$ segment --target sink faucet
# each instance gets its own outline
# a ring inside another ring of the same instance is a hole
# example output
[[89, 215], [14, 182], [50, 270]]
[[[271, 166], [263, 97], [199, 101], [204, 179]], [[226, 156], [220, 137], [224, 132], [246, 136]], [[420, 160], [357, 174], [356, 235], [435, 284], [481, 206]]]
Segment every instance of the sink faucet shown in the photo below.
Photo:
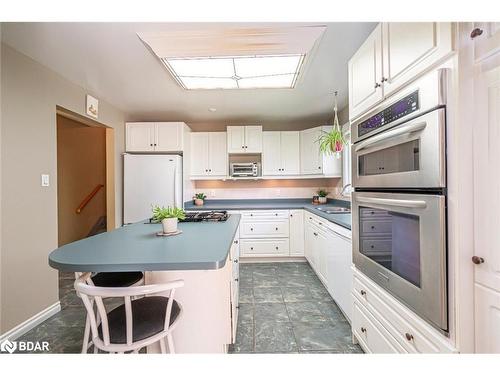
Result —
[[352, 184], [348, 183], [349, 184], [344, 185], [341, 191], [337, 196], [339, 197], [343, 197], [346, 195], [344, 195], [346, 191], [349, 187], [352, 187]]

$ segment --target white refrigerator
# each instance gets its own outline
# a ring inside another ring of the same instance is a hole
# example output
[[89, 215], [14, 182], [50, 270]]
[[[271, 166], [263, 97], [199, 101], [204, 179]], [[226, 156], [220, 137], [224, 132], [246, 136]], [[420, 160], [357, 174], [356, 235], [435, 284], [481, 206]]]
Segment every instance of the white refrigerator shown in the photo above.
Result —
[[152, 205], [183, 207], [182, 196], [182, 157], [178, 155], [152, 155], [124, 154], [124, 224], [134, 223], [152, 217]]

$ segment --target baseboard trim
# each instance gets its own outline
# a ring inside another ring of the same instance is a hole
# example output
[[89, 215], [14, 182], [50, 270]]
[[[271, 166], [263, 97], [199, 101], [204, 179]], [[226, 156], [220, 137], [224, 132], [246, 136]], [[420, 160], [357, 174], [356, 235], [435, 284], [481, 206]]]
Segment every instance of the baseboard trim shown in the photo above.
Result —
[[20, 337], [26, 333], [52, 316], [61, 311], [61, 306], [59, 301], [41, 311], [33, 316], [0, 336], [0, 341], [7, 340], [13, 341]]
[[244, 255], [240, 255], [240, 263], [276, 263], [299, 262], [307, 262], [306, 258], [302, 256], [294, 256], [272, 257], [267, 257], [249, 256], [245, 257]]

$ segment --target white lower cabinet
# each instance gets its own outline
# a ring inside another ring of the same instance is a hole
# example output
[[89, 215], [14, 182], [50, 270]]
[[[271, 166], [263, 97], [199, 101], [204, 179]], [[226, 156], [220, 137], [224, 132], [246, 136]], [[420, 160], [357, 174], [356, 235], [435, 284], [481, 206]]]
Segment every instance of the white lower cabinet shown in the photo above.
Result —
[[305, 243], [304, 238], [304, 214], [303, 210], [290, 210], [289, 219], [289, 229], [290, 251], [290, 256], [304, 256], [304, 247]]
[[475, 353], [500, 353], [500, 292], [476, 283], [474, 288], [475, 296]]
[[249, 257], [255, 256], [260, 257], [264, 257], [289, 256], [289, 241], [287, 238], [275, 239], [264, 239], [261, 238], [257, 239], [241, 239], [240, 242], [241, 248], [241, 252], [242, 256]]
[[240, 252], [239, 233], [239, 229], [238, 229], [233, 240], [233, 243], [231, 247], [229, 259], [231, 263], [231, 278], [230, 282], [231, 296], [231, 338], [231, 342], [235, 343], [236, 338], [238, 317], [239, 307], [239, 264]]
[[[355, 268], [352, 293], [353, 307], [353, 333], [367, 352], [380, 353], [386, 353], [390, 346], [395, 353], [453, 353], [457, 351], [451, 340], [423, 320], [388, 293], [360, 272]], [[375, 336], [384, 336], [369, 340], [370, 335], [369, 329], [370, 325], [378, 329], [370, 331], [376, 331]], [[366, 328], [366, 332], [360, 328]]]

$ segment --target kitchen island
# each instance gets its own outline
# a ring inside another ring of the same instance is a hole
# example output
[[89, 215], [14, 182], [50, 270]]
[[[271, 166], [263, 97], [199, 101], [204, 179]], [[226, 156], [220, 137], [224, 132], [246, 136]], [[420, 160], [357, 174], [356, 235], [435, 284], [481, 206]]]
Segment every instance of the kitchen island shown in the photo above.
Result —
[[[82, 272], [109, 272], [142, 271], [146, 272], [146, 284], [156, 284], [181, 279], [185, 282], [184, 286], [176, 291], [175, 299], [182, 305], [183, 313], [173, 333], [177, 353], [225, 353], [229, 344], [234, 340], [237, 315], [238, 293], [238, 248], [234, 243], [241, 215], [233, 214], [224, 222], [179, 223], [181, 234], [169, 237], [155, 236], [161, 229], [161, 225], [142, 222], [130, 225], [65, 245], [53, 251], [49, 256], [49, 265], [61, 271]], [[160, 351], [154, 346], [150, 346], [148, 352]]]

